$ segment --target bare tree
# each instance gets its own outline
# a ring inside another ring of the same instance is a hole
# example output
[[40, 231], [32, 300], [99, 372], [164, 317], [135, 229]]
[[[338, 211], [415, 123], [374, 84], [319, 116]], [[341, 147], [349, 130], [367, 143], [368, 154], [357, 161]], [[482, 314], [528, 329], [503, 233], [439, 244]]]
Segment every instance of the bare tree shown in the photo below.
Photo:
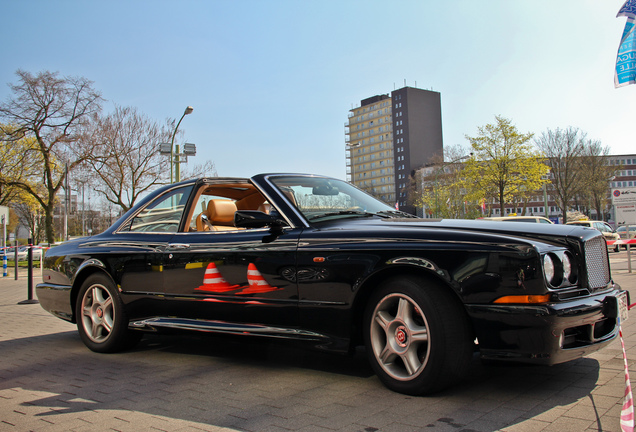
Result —
[[561, 209], [563, 214], [563, 223], [567, 223], [567, 212], [569, 203], [584, 186], [587, 174], [583, 172], [583, 158], [586, 142], [586, 135], [577, 128], [570, 127], [565, 130], [558, 129], [545, 131], [535, 142], [537, 146], [546, 158], [545, 163], [550, 167], [552, 184], [557, 204]]
[[[56, 193], [62, 188], [68, 172], [83, 162], [89, 156], [91, 149], [81, 138], [91, 116], [99, 112], [103, 100], [100, 93], [93, 89], [91, 81], [81, 77], [59, 77], [57, 73], [43, 71], [35, 75], [19, 69], [16, 73], [19, 83], [10, 86], [13, 96], [4, 103], [0, 104], [0, 117], [12, 127], [0, 127], [9, 140], [14, 142], [26, 138], [35, 138], [35, 145], [32, 151], [37, 162], [37, 172], [28, 172], [28, 179], [14, 180], [10, 185], [18, 186], [35, 198], [44, 210], [46, 238], [49, 243], [54, 241], [53, 217]], [[40, 183], [45, 186], [43, 193], [32, 185]]]
[[27, 199], [14, 202], [12, 206], [20, 220], [21, 224], [28, 229], [32, 237], [34, 245], [42, 241], [45, 234], [44, 229], [44, 216], [41, 210], [32, 197], [27, 197]]
[[447, 218], [454, 218], [467, 217], [467, 212], [472, 213], [473, 208], [465, 205], [465, 198], [466, 192], [462, 182], [463, 175], [462, 171], [463, 167], [462, 161], [468, 158], [469, 150], [459, 144], [445, 147], [443, 157], [436, 155], [431, 158], [431, 162], [417, 170], [409, 196], [413, 198], [412, 205], [422, 208], [424, 212], [431, 216]]
[[185, 180], [190, 179], [204, 177], [217, 177], [218, 175], [213, 161], [207, 161], [202, 164], [196, 164], [191, 166], [191, 167], [181, 171], [181, 180]]
[[597, 218], [603, 220], [606, 207], [611, 203], [610, 199], [608, 195], [608, 184], [611, 178], [617, 174], [619, 167], [610, 165], [606, 157], [610, 152], [609, 146], [603, 147], [599, 141], [590, 141], [585, 142], [582, 158], [582, 168], [583, 168], [585, 183], [581, 193], [597, 212]]
[[91, 131], [89, 140], [94, 143], [94, 152], [87, 162], [93, 169], [99, 180], [94, 187], [96, 192], [104, 196], [106, 200], [126, 211], [131, 208], [140, 196], [155, 186], [167, 183], [168, 160], [159, 154], [159, 144], [170, 140], [171, 136], [170, 120], [165, 125], [161, 125], [130, 107], [116, 107], [114, 113], [95, 119], [94, 127]]

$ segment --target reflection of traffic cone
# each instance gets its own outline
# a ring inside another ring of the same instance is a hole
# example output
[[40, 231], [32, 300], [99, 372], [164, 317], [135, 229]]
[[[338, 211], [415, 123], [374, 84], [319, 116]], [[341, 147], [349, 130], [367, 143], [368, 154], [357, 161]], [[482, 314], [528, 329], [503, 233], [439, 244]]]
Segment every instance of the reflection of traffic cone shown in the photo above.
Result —
[[250, 263], [248, 267], [247, 275], [248, 279], [249, 287], [237, 293], [238, 294], [243, 294], [264, 293], [274, 291], [280, 289], [276, 287], [271, 287], [263, 277], [254, 264]]
[[230, 285], [221, 275], [214, 263], [210, 263], [207, 267], [205, 272], [203, 281], [203, 285], [194, 290], [217, 292], [224, 292], [231, 291], [239, 287], [238, 285]]

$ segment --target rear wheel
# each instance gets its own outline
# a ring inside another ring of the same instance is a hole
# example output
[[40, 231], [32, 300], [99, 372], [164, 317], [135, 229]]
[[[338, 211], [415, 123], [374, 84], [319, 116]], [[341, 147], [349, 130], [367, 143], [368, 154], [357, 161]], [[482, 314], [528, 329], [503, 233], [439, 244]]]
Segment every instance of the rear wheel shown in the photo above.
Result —
[[113, 283], [107, 276], [100, 274], [95, 274], [88, 277], [80, 289], [76, 306], [76, 315], [78, 331], [82, 340], [88, 348], [94, 351], [106, 353], [120, 351], [131, 347], [141, 339], [141, 333], [128, 331], [128, 319], [125, 313], [124, 306], [118, 292]]
[[383, 383], [392, 390], [402, 393], [415, 395], [439, 391], [459, 380], [465, 375], [472, 357], [473, 347], [473, 338], [467, 315], [461, 305], [445, 287], [422, 278], [414, 277], [400, 277], [388, 280], [380, 289], [373, 294], [365, 312], [365, 343], [370, 363]]

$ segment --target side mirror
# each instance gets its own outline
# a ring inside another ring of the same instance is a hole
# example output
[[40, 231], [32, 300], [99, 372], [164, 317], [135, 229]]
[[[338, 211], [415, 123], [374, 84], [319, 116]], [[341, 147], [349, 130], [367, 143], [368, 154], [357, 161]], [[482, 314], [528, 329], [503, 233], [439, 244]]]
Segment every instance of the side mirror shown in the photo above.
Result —
[[245, 210], [235, 212], [234, 217], [234, 225], [239, 228], [258, 228], [269, 227], [275, 230], [279, 230], [286, 225], [285, 221], [273, 215], [270, 215], [260, 211]]

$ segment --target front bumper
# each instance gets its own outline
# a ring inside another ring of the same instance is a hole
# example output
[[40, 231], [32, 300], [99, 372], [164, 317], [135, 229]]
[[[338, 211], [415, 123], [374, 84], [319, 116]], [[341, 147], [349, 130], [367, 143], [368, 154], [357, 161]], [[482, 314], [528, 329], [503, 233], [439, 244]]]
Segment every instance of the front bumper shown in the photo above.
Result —
[[610, 289], [593, 296], [556, 303], [537, 305], [467, 305], [467, 310], [472, 320], [478, 340], [481, 356], [486, 359], [509, 360], [528, 363], [552, 365], [582, 357], [604, 347], [617, 337], [619, 330], [619, 296], [626, 295], [619, 285], [613, 284]]

